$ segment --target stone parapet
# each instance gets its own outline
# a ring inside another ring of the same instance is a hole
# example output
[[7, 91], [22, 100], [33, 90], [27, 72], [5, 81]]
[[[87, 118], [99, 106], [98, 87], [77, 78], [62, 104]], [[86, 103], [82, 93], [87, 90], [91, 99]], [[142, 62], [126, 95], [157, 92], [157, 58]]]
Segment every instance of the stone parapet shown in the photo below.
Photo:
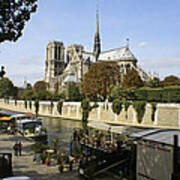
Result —
[[[118, 116], [114, 114], [111, 107], [113, 105], [110, 103], [106, 104], [102, 103], [98, 103], [99, 107], [91, 111], [89, 115], [89, 121], [97, 121], [106, 122], [112, 124], [132, 126], [143, 127], [148, 128], [161, 128], [176, 129], [180, 129], [180, 104], [163, 104], [161, 103], [157, 104], [157, 108], [155, 114], [155, 118], [152, 122], [152, 108], [150, 104], [147, 104], [145, 113], [141, 123], [138, 123], [136, 115], [136, 112], [132, 106], [129, 107], [127, 113], [123, 107], [122, 112]], [[57, 109], [57, 102], [53, 102], [53, 109], [51, 106], [51, 102], [47, 101], [41, 101], [39, 104], [39, 116], [46, 116], [60, 118], [77, 120], [81, 120], [82, 116], [81, 102], [63, 102], [62, 114], [60, 115]], [[10, 100], [9, 103], [5, 103], [5, 102], [2, 98], [0, 101], [0, 109], [4, 109], [19, 112], [25, 113], [30, 112], [35, 114], [34, 102], [32, 100], [32, 108], [29, 107], [29, 101], [27, 104], [27, 108], [25, 108], [25, 104], [23, 100], [18, 100], [16, 105], [14, 100]]]

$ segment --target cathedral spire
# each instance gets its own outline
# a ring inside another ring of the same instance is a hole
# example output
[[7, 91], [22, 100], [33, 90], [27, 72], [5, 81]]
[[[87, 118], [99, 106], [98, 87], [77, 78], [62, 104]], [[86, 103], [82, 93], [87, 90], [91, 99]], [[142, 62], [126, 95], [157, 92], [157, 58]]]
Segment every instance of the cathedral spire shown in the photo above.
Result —
[[94, 51], [93, 51], [95, 56], [96, 62], [98, 59], [99, 55], [101, 51], [101, 45], [99, 31], [99, 13], [98, 6], [97, 4], [96, 17], [96, 31], [94, 41]]

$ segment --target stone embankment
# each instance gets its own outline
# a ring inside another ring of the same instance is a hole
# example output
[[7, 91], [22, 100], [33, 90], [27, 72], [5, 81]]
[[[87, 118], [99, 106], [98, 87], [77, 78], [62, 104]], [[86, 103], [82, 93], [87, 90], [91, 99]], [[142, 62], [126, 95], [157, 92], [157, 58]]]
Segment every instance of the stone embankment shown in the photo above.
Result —
[[[12, 155], [12, 160], [13, 172], [15, 176], [29, 176], [33, 178], [35, 180], [57, 180], [61, 179], [66, 180], [78, 180], [77, 172], [68, 172], [60, 173], [57, 165], [47, 166], [43, 164], [36, 164], [33, 160], [34, 155], [31, 149], [31, 146], [34, 142], [23, 138], [22, 136], [18, 135], [17, 136], [13, 135], [9, 135], [1, 132], [1, 129], [0, 131], [0, 150], [8, 150], [12, 151], [13, 157]], [[21, 141], [23, 145], [22, 156], [14, 156], [13, 149], [14, 144], [18, 141]]]
[[[122, 125], [141, 127], [147, 128], [151, 128], [180, 129], [180, 104], [172, 104], [174, 103], [169, 104], [161, 103], [157, 104], [156, 110], [154, 114], [154, 122], [152, 119], [152, 108], [151, 104], [147, 104], [145, 113], [141, 123], [138, 123], [137, 118], [137, 114], [132, 105], [128, 109], [126, 112], [124, 108], [119, 115], [114, 114], [111, 107], [113, 105], [110, 103], [98, 103], [99, 107], [91, 111], [89, 116], [89, 120], [95, 121], [106, 122], [111, 124]], [[81, 120], [82, 116], [81, 103], [79, 102], [64, 102], [63, 105], [62, 112], [61, 116], [57, 110], [57, 102], [53, 102], [53, 104], [50, 102], [41, 101], [39, 105], [39, 115], [44, 116], [55, 117], [59, 118], [60, 117], [66, 119]], [[0, 108], [19, 112], [30, 112], [35, 113], [34, 101], [32, 104], [32, 108], [30, 108], [28, 101], [27, 106], [25, 109], [25, 101], [17, 101], [16, 104], [14, 100], [10, 100], [9, 103], [5, 103], [4, 100], [0, 100]]]

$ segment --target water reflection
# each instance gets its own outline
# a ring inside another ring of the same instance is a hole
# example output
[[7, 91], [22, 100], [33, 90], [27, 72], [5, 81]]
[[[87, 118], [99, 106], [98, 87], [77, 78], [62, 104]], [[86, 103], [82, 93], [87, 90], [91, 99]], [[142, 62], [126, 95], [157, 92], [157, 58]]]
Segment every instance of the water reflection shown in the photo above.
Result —
[[47, 128], [48, 136], [48, 140], [49, 144], [53, 141], [51, 140], [58, 138], [60, 141], [60, 151], [68, 153], [69, 151], [69, 147], [72, 134], [74, 128], [80, 128], [81, 126], [81, 122], [78, 121], [66, 120], [58, 118], [43, 117], [43, 125]]

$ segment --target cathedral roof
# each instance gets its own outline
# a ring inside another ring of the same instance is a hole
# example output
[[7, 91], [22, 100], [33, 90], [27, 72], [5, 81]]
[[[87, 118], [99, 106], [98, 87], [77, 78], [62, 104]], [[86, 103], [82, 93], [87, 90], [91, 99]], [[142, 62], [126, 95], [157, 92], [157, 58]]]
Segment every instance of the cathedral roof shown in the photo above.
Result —
[[77, 79], [76, 79], [75, 75], [71, 74], [72, 75], [68, 75], [64, 80], [64, 83], [68, 83], [73, 82], [78, 83]]
[[99, 60], [108, 61], [113, 61], [128, 60], [136, 60], [136, 58], [130, 50], [129, 47], [125, 46], [127, 47], [117, 48], [119, 49], [114, 49], [102, 52], [99, 57]]
[[95, 60], [94, 54], [90, 52], [87, 52], [83, 51], [83, 55], [82, 53], [83, 58], [85, 61], [89, 59], [90, 59], [91, 62], [94, 62]]

